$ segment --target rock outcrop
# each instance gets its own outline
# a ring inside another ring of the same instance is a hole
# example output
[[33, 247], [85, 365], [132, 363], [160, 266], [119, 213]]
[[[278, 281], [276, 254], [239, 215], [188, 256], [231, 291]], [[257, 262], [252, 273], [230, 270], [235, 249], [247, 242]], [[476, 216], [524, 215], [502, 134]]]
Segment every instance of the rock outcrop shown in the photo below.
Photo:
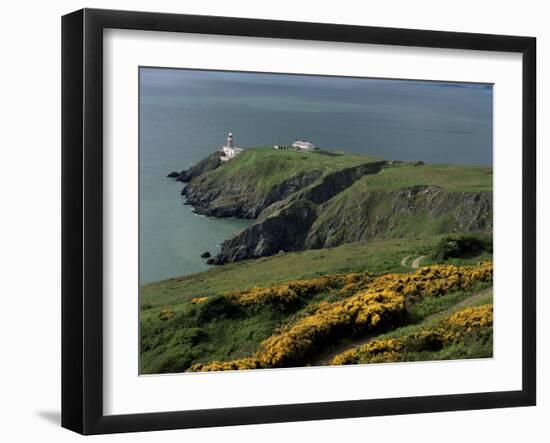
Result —
[[216, 151], [198, 163], [194, 166], [186, 170], [181, 171], [178, 175], [176, 172], [171, 172], [168, 177], [176, 178], [176, 181], [178, 181], [186, 183], [190, 181], [195, 177], [197, 177], [209, 171], [216, 169], [221, 163], [220, 157], [224, 154], [220, 151]]
[[292, 202], [286, 207], [262, 221], [254, 224], [232, 238], [224, 242], [220, 252], [216, 257], [215, 264], [274, 255], [282, 251], [288, 252], [302, 250], [309, 230], [317, 216], [316, 205], [306, 200], [298, 200]]
[[321, 177], [322, 171], [314, 170], [306, 173], [302, 173], [269, 188], [259, 187], [254, 180], [243, 180], [239, 177], [225, 180], [221, 186], [217, 178], [206, 174], [198, 177], [190, 182], [182, 191], [188, 202], [193, 205], [197, 213], [208, 216], [221, 217], [234, 217], [256, 219], [264, 209], [309, 186]]

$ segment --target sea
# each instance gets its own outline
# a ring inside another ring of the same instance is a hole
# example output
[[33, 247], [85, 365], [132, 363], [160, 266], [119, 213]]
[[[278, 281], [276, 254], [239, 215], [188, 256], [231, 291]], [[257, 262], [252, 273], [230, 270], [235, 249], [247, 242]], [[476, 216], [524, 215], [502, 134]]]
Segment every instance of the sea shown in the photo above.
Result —
[[195, 214], [191, 206], [185, 204], [180, 194], [183, 184], [166, 177], [169, 172], [187, 169], [223, 145], [229, 131], [233, 133], [236, 146], [243, 148], [279, 144], [290, 144], [297, 139], [309, 140], [320, 147], [367, 154], [391, 160], [421, 160], [427, 163], [443, 163], [477, 165], [493, 165], [493, 85], [488, 84], [294, 75], [155, 68], [139, 68], [139, 174], [140, 284], [148, 283], [204, 271], [211, 268], [200, 255], [207, 251], [215, 255], [223, 241], [250, 224], [250, 220], [208, 218]]

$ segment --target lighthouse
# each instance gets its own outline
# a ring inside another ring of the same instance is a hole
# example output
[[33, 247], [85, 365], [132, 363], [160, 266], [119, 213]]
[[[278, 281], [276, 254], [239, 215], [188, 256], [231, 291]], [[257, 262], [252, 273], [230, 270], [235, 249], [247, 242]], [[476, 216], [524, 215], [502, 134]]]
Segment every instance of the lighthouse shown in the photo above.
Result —
[[229, 132], [227, 136], [227, 140], [226, 145], [224, 145], [221, 149], [224, 155], [220, 157], [221, 162], [222, 161], [227, 161], [241, 153], [243, 149], [235, 147], [234, 140], [232, 132]]

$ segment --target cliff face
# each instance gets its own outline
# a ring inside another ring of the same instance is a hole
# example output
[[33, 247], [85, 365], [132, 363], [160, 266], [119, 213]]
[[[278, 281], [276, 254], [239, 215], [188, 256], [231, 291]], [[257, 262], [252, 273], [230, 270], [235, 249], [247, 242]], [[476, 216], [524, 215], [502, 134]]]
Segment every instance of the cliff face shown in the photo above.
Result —
[[[337, 246], [344, 243], [374, 239], [418, 236], [452, 232], [492, 233], [492, 192], [483, 184], [490, 181], [488, 169], [473, 170], [480, 180], [472, 181], [472, 170], [447, 170], [449, 166], [432, 167], [419, 164], [392, 165], [385, 160], [378, 160], [342, 162], [342, 167], [334, 167], [332, 163], [312, 162], [313, 157], [300, 157], [307, 167], [292, 171], [284, 170], [296, 165], [274, 163], [271, 153], [265, 159], [261, 156], [251, 163], [245, 157], [232, 160], [218, 169], [212, 156], [201, 166], [188, 171], [191, 178], [182, 193], [197, 212], [209, 216], [251, 218], [258, 221], [222, 244], [221, 251], [212, 261], [216, 264], [273, 255], [277, 253]], [[470, 181], [464, 184], [464, 190], [457, 185], [457, 175], [460, 181], [463, 173]], [[409, 186], [414, 181], [433, 183]]]
[[317, 216], [317, 208], [315, 204], [304, 200], [296, 200], [260, 222], [256, 223], [222, 244], [221, 250], [214, 260], [215, 264], [273, 255], [282, 251], [286, 252], [302, 250], [310, 227], [314, 222]]
[[314, 180], [312, 184], [293, 191], [288, 193], [288, 198], [280, 198], [262, 211], [259, 215], [259, 220], [263, 220], [279, 210], [285, 207], [290, 203], [295, 201], [302, 200], [308, 201], [317, 205], [324, 203], [352, 185], [358, 180], [366, 175], [378, 173], [387, 163], [386, 161], [376, 161], [347, 168], [334, 172], [326, 174], [318, 180]]
[[216, 151], [208, 156], [192, 167], [187, 170], [181, 171], [180, 175], [176, 177], [177, 181], [185, 182], [189, 182], [195, 177], [197, 177], [205, 173], [215, 169], [222, 163], [220, 157], [224, 154], [220, 151]]
[[190, 204], [194, 206], [196, 212], [207, 216], [222, 217], [256, 218], [269, 206], [284, 199], [288, 196], [314, 183], [323, 173], [318, 170], [313, 170], [292, 177], [277, 184], [272, 187], [259, 187], [256, 180], [237, 176], [231, 179], [225, 180], [221, 183], [218, 177], [205, 174], [193, 180], [183, 189], [182, 193]]
[[343, 205], [328, 200], [325, 204], [319, 205], [307, 200], [295, 200], [222, 244], [222, 249], [214, 262], [221, 263], [272, 255], [282, 251], [292, 251], [333, 247], [346, 243], [376, 239], [417, 236], [457, 232], [492, 233], [492, 194], [488, 192], [475, 192], [449, 193], [437, 187], [422, 187], [405, 189], [393, 192], [375, 191], [357, 196]]
[[380, 239], [417, 236], [456, 232], [473, 232], [487, 234], [492, 233], [492, 192], [448, 192], [438, 186], [416, 186], [389, 192], [378, 190], [362, 193], [350, 192], [347, 198], [336, 201], [330, 201], [318, 208], [319, 216], [311, 227], [304, 245], [305, 249], [314, 249], [336, 246], [345, 243], [368, 240], [376, 238]]

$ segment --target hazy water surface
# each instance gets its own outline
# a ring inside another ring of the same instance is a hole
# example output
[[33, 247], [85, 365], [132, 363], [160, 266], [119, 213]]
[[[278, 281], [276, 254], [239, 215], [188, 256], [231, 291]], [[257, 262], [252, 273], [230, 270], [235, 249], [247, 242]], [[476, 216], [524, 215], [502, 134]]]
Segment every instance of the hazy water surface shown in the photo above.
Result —
[[234, 133], [236, 145], [244, 147], [292, 142], [296, 138], [309, 139], [319, 146], [370, 154], [388, 159], [409, 160], [423, 160], [429, 163], [492, 165], [492, 85], [472, 84], [236, 73], [142, 68], [140, 72], [140, 281], [144, 283], [183, 275], [208, 269], [200, 255], [204, 251], [216, 253], [221, 242], [247, 225], [249, 221], [229, 219], [214, 219], [194, 215], [190, 206], [184, 206], [180, 194], [183, 185], [165, 177], [168, 172], [187, 168], [222, 146], [229, 129]]

